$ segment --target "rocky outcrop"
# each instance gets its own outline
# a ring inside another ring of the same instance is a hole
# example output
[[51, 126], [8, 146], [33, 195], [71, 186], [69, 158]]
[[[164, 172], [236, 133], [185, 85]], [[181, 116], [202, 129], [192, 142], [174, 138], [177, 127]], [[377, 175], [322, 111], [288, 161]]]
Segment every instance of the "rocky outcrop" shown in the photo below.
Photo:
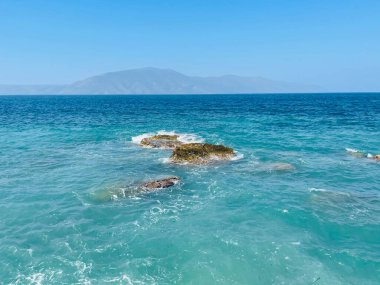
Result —
[[144, 146], [145, 147], [157, 148], [166, 149], [173, 149], [183, 143], [178, 140], [179, 135], [155, 135], [150, 137], [141, 140], [140, 145]]
[[234, 149], [221, 145], [215, 145], [203, 143], [191, 143], [187, 144], [183, 144], [178, 146], [174, 149], [172, 154], [170, 160], [175, 163], [182, 163], [203, 164], [208, 163], [214, 160], [224, 160], [231, 159], [235, 154]]

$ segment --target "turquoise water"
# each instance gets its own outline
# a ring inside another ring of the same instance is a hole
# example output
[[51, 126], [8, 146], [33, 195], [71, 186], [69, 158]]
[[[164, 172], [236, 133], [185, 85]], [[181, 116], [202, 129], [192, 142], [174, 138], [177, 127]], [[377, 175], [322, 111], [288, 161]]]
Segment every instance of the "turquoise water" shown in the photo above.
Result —
[[[350, 155], [345, 149], [352, 148], [375, 154], [380, 152], [380, 94], [317, 94], [307, 95], [142, 96], [0, 97], [0, 279], [2, 284], [324, 284], [380, 284], [380, 162]], [[232, 147], [242, 156], [237, 160], [200, 166], [176, 165], [165, 162], [171, 151], [141, 148], [131, 140], [136, 136], [161, 130], [174, 131], [200, 140]], [[94, 193], [109, 191], [167, 175], [178, 175], [183, 181], [173, 188], [133, 197], [106, 202], [98, 201]], [[281, 171], [273, 170], [273, 163], [290, 163], [295, 170]]]

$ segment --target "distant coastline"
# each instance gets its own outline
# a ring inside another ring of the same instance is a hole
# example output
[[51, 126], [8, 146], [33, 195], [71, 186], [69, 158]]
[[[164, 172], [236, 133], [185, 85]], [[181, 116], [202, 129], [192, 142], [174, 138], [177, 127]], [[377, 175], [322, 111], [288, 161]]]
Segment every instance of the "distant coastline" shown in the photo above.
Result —
[[230, 94], [226, 93], [210, 94], [157, 94], [0, 94], [1, 97], [47, 97], [76, 97], [74, 96], [83, 97], [99, 97], [120, 96], [124, 96], [137, 97], [141, 96], [145, 97], [154, 96], [170, 97], [183, 96], [272, 96], [285, 96], [289, 95], [296, 96], [301, 96], [305, 95], [309, 96], [318, 95], [340, 95], [344, 96], [349, 95], [380, 95], [380, 91], [378, 92], [307, 92], [301, 93], [297, 92], [281, 93], [238, 93]]
[[188, 76], [173, 70], [168, 69], [148, 68], [142, 68], [102, 74], [69, 84], [65, 85], [16, 85], [0, 84], [0, 95], [85, 95], [89, 94], [98, 95], [161, 95], [206, 94], [224, 94], [291, 93], [323, 93], [328, 91], [318, 86], [298, 84], [279, 81], [258, 77], [245, 77], [233, 75], [228, 75], [213, 77]]

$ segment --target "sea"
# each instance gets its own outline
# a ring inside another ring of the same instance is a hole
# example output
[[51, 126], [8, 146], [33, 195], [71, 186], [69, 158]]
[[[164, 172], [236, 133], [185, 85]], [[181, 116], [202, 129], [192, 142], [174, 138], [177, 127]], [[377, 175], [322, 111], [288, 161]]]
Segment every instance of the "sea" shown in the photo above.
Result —
[[[366, 154], [380, 154], [380, 93], [332, 94], [160, 95], [152, 96], [0, 96], [0, 284], [276, 284], [328, 285], [343, 284], [380, 284], [380, 163]], [[203, 142], [228, 146], [236, 151], [235, 159], [199, 165], [175, 164], [170, 161], [171, 150], [144, 148], [139, 145], [139, 140], [152, 134], [178, 134], [186, 142]], [[170, 188], [104, 200], [102, 195], [167, 176], [179, 176], [182, 182]]]

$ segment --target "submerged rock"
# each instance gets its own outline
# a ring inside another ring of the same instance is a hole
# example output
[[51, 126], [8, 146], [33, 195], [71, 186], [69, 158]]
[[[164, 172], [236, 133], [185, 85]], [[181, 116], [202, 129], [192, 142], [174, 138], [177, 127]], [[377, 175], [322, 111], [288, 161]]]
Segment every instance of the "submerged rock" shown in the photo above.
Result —
[[124, 186], [125, 187], [114, 187], [95, 192], [93, 195], [94, 199], [97, 201], [103, 202], [125, 198], [132, 197], [143, 194], [153, 192], [157, 190], [171, 187], [180, 182], [180, 178], [175, 176], [170, 176], [172, 177], [168, 177], [151, 181], [146, 182], [141, 184]]
[[200, 143], [190, 143], [188, 144], [183, 144], [175, 148], [170, 158], [171, 161], [177, 163], [187, 163], [202, 164], [207, 163], [213, 160], [224, 160], [231, 159], [235, 154], [234, 149], [221, 145], [216, 145]]
[[354, 152], [350, 153], [351, 155], [357, 158], [371, 158], [371, 156], [367, 156], [369, 155], [364, 153], [358, 152]]
[[159, 189], [166, 188], [170, 187], [176, 184], [180, 181], [180, 178], [175, 176], [171, 177], [152, 181], [144, 183], [142, 186], [142, 188], [149, 190]]
[[269, 169], [273, 171], [288, 171], [295, 170], [295, 168], [292, 164], [279, 162], [280, 163], [273, 163], [268, 165]]
[[260, 172], [267, 172], [271, 173], [276, 172], [280, 173], [284, 172], [293, 171], [296, 169], [295, 166], [289, 163], [280, 162], [277, 162], [273, 163], [266, 163], [260, 164], [255, 166], [254, 170]]
[[359, 158], [368, 158], [368, 155], [370, 155], [361, 151], [355, 150], [357, 149], [346, 148], [346, 151], [352, 156]]
[[178, 140], [179, 135], [155, 135], [150, 137], [142, 139], [140, 143], [142, 146], [156, 148], [173, 149], [183, 143]]

